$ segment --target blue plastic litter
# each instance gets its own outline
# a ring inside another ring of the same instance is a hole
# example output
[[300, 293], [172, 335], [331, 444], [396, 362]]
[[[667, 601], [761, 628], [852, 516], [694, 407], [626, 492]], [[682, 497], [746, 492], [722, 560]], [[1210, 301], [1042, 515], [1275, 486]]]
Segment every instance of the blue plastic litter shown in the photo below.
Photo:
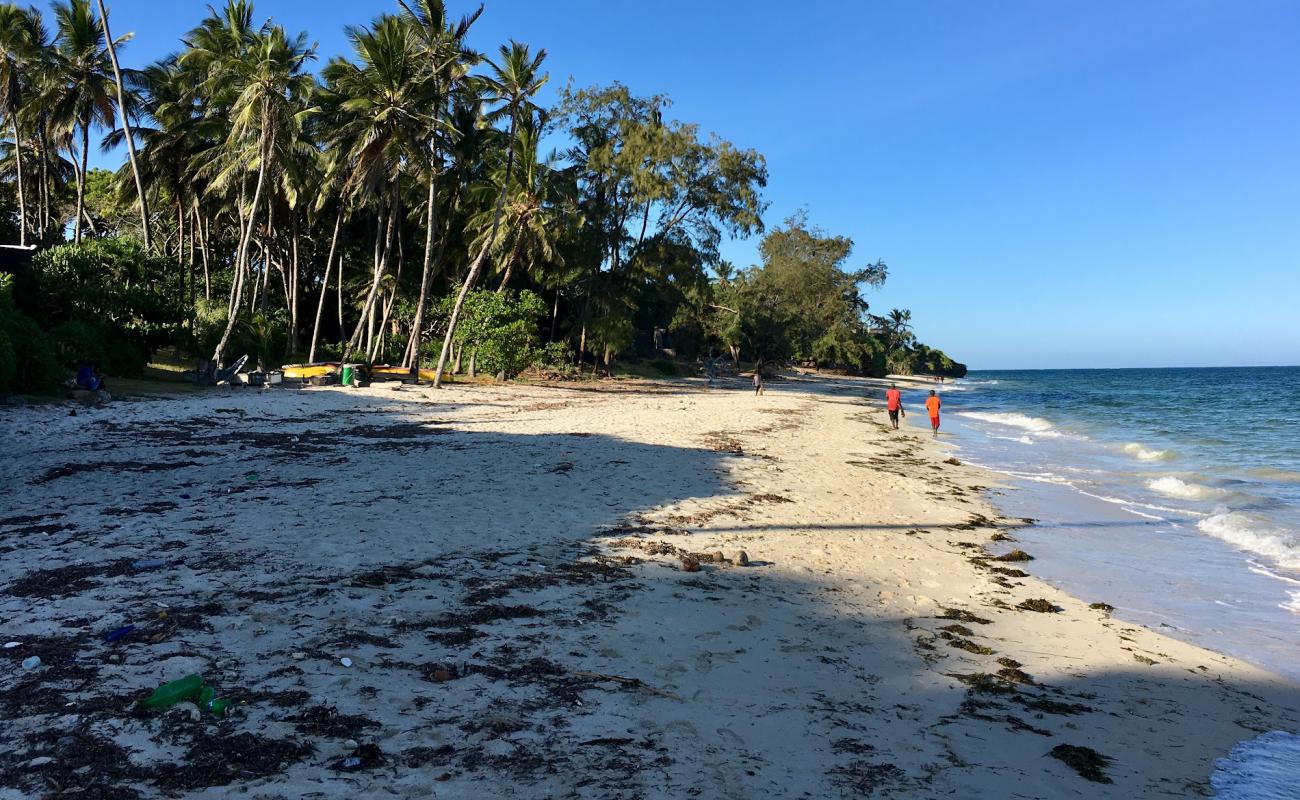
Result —
[[135, 627], [132, 623], [127, 625], [120, 627], [109, 632], [105, 635], [105, 642], [111, 643], [123, 639], [134, 631]]

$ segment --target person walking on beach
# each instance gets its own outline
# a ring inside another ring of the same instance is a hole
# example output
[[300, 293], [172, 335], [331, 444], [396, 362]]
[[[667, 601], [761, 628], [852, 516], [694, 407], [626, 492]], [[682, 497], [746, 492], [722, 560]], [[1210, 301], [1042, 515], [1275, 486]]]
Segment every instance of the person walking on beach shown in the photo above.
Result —
[[901, 401], [901, 394], [896, 385], [891, 383], [891, 387], [886, 392], [887, 409], [893, 430], [899, 430], [899, 420], [900, 414], [905, 417], [905, 413]]
[[934, 390], [931, 390], [929, 398], [926, 401], [925, 405], [929, 415], [934, 436], [937, 436], [940, 425], [940, 415], [941, 401]]
[[755, 391], [755, 396], [763, 394], [764, 390], [761, 364], [755, 368], [752, 380]]

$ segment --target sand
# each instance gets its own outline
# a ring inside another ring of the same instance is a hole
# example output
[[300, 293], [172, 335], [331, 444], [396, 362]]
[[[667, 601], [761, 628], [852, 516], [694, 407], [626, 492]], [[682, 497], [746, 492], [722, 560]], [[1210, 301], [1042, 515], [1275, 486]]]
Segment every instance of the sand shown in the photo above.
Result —
[[[1300, 729], [1300, 688], [1241, 662], [1121, 621], [1031, 577], [1033, 562], [1002, 562], [1024, 521], [1001, 519], [983, 497], [994, 476], [951, 462], [915, 414], [894, 434], [868, 380], [792, 375], [756, 399], [742, 379], [709, 390], [701, 381], [414, 388], [236, 390], [87, 409], [48, 406], [0, 410], [0, 641], [21, 643], [0, 653], [0, 796], [153, 797], [796, 797], [1181, 797], [1207, 795], [1215, 759], [1262, 732]], [[235, 706], [223, 719], [186, 707], [146, 714], [135, 706], [155, 685], [197, 671]], [[113, 644], [103, 634], [130, 623], [136, 630]], [[35, 654], [44, 664], [27, 672], [19, 662]]]

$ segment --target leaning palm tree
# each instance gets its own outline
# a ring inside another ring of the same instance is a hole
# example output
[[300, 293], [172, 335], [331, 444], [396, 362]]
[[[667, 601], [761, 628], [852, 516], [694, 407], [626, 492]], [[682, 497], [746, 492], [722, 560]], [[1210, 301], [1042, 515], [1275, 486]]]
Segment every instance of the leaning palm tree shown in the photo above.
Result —
[[[112, 129], [115, 113], [111, 97], [114, 92], [111, 76], [112, 66], [106, 50], [104, 29], [91, 11], [88, 0], [67, 0], [53, 5], [57, 29], [52, 57], [55, 86], [51, 115], [55, 128], [66, 135], [71, 152], [71, 133], [78, 136], [76, 172], [76, 201], [74, 223], [74, 240], [80, 242], [82, 237], [82, 222], [85, 215], [85, 191], [90, 131], [94, 125]], [[120, 47], [130, 37], [121, 37], [115, 43]]]
[[249, 271], [249, 255], [258, 213], [277, 155], [284, 154], [295, 141], [309, 110], [305, 105], [315, 86], [313, 77], [305, 72], [305, 66], [315, 55], [314, 47], [307, 46], [304, 34], [289, 38], [282, 27], [274, 26], [258, 32], [245, 53], [226, 62], [226, 73], [236, 90], [231, 108], [231, 135], [212, 164], [213, 185], [219, 189], [241, 181], [253, 170], [256, 176], [251, 203], [241, 215], [242, 222], [235, 260], [235, 273], [229, 314], [223, 334], [216, 347], [212, 360], [220, 365], [238, 317], [242, 295]]
[[489, 62], [492, 69], [490, 76], [485, 79], [491, 98], [500, 104], [493, 116], [508, 119], [506, 167], [496, 202], [492, 226], [467, 274], [453, 307], [436, 370], [434, 387], [439, 388], [455, 331], [466, 297], [473, 286], [488, 254], [495, 244], [514, 163], [516, 136], [521, 120], [530, 120], [540, 110], [531, 100], [548, 80], [548, 76], [539, 72], [546, 55], [544, 48], [533, 55], [527, 45], [512, 41], [500, 48], [499, 63]]
[[11, 4], [0, 5], [0, 112], [8, 118], [13, 137], [20, 240], [21, 245], [26, 246], [28, 226], [22, 155], [23, 139], [19, 121], [25, 98], [33, 79], [33, 71], [39, 58], [43, 36], [40, 31], [39, 12], [34, 8], [25, 10]]
[[115, 44], [110, 31], [108, 15], [103, 0], [97, 1], [106, 47], [112, 67], [121, 123], [128, 154], [128, 158], [135, 181], [142, 224], [142, 232], [143, 244], [146, 251], [151, 250], [150, 227], [149, 212], [147, 198], [142, 181], [127, 107], [127, 93], [123, 83], [122, 72], [117, 57]]

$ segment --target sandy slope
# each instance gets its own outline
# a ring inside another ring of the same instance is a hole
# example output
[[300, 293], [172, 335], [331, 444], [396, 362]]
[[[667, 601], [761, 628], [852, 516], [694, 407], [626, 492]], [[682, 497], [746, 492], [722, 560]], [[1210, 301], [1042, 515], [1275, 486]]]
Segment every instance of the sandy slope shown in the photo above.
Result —
[[[696, 382], [491, 388], [243, 391], [80, 411], [34, 408], [0, 413], [0, 639], [24, 643], [0, 653], [0, 798], [74, 792], [69, 796], [450, 797], [1184, 797], [1206, 792], [1213, 759], [1261, 731], [1300, 727], [1300, 690], [1241, 663], [1108, 618], [1106, 613], [1014, 572], [1029, 565], [982, 559], [1011, 550], [1017, 521], [997, 520], [980, 495], [990, 476], [945, 462], [925, 436], [889, 433], [864, 381], [797, 378], [754, 398], [741, 383], [709, 391]], [[132, 704], [156, 683], [198, 670], [238, 707], [226, 720], [134, 712]], [[1114, 784], [1090, 782], [1047, 752], [1058, 745], [1087, 746], [1112, 759], [1103, 772]], [[384, 763], [340, 773], [347, 740], [379, 746]], [[678, 552], [726, 556], [687, 573]], [[138, 627], [124, 642], [106, 646], [101, 634], [128, 622]], [[1015, 607], [1042, 598], [1063, 610], [1044, 614]], [[165, 557], [163, 569], [135, 569], [133, 560]], [[36, 652], [46, 665], [25, 673], [18, 662]], [[752, 564], [731, 564], [742, 548]]]

